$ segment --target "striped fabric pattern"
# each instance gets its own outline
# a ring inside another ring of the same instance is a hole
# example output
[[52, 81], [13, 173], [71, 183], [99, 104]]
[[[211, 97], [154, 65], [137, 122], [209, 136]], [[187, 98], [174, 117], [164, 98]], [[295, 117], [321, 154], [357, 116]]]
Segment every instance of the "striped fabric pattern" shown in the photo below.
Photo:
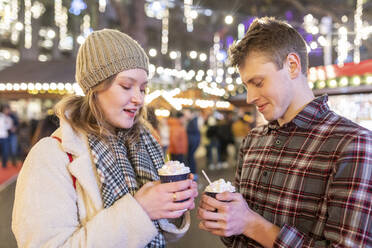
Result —
[[[275, 242], [275, 247], [372, 247], [372, 132], [334, 113], [327, 105], [328, 97], [322, 96], [312, 101], [290, 122], [280, 127], [276, 121], [252, 130], [241, 147], [235, 183], [239, 191], [245, 198], [250, 208], [272, 223], [280, 227], [281, 231]], [[261, 247], [258, 243], [242, 235], [222, 239], [228, 247]]]
[[[144, 128], [141, 130], [139, 142], [126, 145], [126, 130], [120, 130], [116, 137], [109, 137], [109, 144], [103, 141], [98, 137], [92, 134], [88, 135], [89, 146], [90, 146], [94, 163], [95, 163], [100, 180], [101, 193], [105, 209], [112, 206], [116, 201], [126, 194], [134, 195], [144, 184], [150, 181], [160, 180], [157, 171], [164, 163], [161, 147], [149, 131]], [[157, 235], [146, 247], [151, 248], [158, 248], [165, 247], [165, 239], [158, 220], [153, 220], [154, 225], [159, 231]]]

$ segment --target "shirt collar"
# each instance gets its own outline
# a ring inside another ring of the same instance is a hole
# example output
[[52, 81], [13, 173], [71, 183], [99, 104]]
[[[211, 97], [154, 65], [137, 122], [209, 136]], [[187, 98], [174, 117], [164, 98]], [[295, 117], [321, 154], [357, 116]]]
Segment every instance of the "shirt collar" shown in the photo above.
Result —
[[[282, 126], [284, 127], [288, 127], [292, 125], [295, 125], [301, 128], [307, 128], [311, 126], [314, 122], [321, 118], [329, 111], [329, 107], [327, 103], [328, 101], [328, 94], [327, 96], [326, 94], [316, 98], [312, 101], [306, 105], [304, 109], [296, 115], [294, 119], [288, 123]], [[271, 129], [275, 129], [273, 130], [280, 128], [279, 124], [277, 120], [269, 122], [265, 131], [266, 132], [270, 130]]]

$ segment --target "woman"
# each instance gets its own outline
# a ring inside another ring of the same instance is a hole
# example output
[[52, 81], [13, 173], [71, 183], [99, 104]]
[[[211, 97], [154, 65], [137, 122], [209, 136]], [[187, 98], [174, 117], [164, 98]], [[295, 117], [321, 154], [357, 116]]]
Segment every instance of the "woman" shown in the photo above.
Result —
[[[178, 239], [186, 232], [190, 224], [189, 213], [183, 210], [194, 209], [194, 199], [197, 195], [196, 184], [190, 179], [173, 183], [159, 184], [157, 169], [163, 165], [161, 148], [150, 133], [141, 116], [147, 82], [148, 59], [142, 48], [130, 37], [118, 31], [105, 29], [100, 31], [93, 32], [79, 49], [76, 65], [76, 79], [86, 96], [71, 96], [56, 105], [56, 112], [60, 120], [60, 128], [50, 137], [43, 139], [34, 146], [27, 157], [17, 182], [12, 227], [19, 247], [164, 247], [166, 241]], [[181, 203], [174, 202], [185, 199], [189, 199]]]

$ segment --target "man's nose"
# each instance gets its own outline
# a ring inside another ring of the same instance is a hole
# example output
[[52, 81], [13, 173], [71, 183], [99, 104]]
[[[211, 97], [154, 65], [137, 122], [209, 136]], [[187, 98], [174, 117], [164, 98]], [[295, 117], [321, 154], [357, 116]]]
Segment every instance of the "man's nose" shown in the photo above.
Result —
[[258, 98], [258, 94], [256, 89], [253, 88], [255, 87], [249, 87], [249, 85], [246, 89], [247, 93], [246, 94], [246, 102], [249, 104], [254, 104]]

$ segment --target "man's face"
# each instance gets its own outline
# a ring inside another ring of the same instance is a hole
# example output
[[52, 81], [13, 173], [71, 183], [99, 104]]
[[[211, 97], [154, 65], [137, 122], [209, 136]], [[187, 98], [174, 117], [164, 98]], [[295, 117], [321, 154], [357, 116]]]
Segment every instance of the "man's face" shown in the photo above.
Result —
[[278, 70], [275, 64], [269, 61], [269, 60], [264, 54], [253, 52], [247, 56], [243, 65], [239, 69], [239, 73], [247, 91], [247, 103], [256, 105], [257, 109], [261, 112], [267, 121], [282, 119], [290, 106], [295, 93], [286, 64], [284, 64], [282, 69]]

